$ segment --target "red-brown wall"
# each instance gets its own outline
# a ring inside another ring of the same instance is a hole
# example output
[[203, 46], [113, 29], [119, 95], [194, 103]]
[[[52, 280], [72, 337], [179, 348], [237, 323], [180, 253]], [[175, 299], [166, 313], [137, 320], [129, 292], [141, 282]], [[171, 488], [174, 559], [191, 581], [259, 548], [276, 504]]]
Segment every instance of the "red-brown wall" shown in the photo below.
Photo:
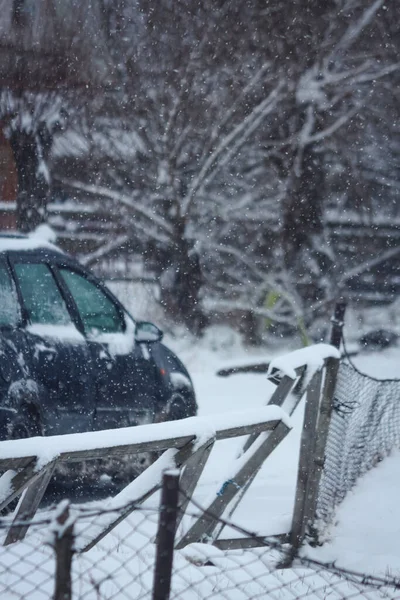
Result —
[[16, 229], [16, 218], [15, 205], [17, 196], [18, 186], [17, 175], [14, 157], [11, 147], [3, 132], [0, 129], [0, 230]]

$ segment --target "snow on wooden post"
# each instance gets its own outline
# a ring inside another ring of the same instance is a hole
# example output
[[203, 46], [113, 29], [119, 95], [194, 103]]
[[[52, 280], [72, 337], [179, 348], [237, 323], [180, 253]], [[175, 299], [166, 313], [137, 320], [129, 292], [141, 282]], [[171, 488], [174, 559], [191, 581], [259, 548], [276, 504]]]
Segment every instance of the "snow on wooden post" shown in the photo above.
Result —
[[168, 600], [170, 595], [175, 534], [178, 509], [179, 487], [179, 469], [172, 469], [165, 472], [163, 476], [162, 490], [158, 531], [157, 536], [157, 544], [156, 561], [154, 573], [153, 600]]
[[62, 501], [59, 506], [58, 513], [53, 525], [55, 558], [56, 562], [55, 585], [54, 600], [72, 600], [72, 579], [71, 574], [72, 564], [72, 560], [74, 552], [74, 535], [73, 530], [74, 522], [69, 519], [69, 501]]

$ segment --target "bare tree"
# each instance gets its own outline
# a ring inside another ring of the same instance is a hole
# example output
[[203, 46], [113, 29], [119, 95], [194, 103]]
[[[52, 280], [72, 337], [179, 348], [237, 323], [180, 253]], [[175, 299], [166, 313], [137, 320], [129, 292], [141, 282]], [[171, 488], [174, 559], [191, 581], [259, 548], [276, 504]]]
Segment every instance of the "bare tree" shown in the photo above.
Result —
[[[379, 12], [384, 8], [384, 0], [375, 0], [368, 3], [344, 0], [324, 7], [317, 16], [318, 24], [305, 42], [304, 57], [298, 56], [291, 68], [287, 93], [282, 111], [285, 121], [273, 124], [264, 145], [271, 158], [276, 163], [287, 186], [282, 204], [282, 244], [286, 269], [296, 282], [306, 303], [322, 301], [334, 297], [337, 278], [335, 271], [337, 260], [324, 226], [324, 212], [332, 195], [330, 170], [333, 165], [342, 170], [351, 157], [348, 140], [357, 136], [360, 148], [366, 143], [365, 122], [370, 119], [373, 108], [373, 90], [394, 78], [399, 66], [389, 54], [382, 55], [381, 42], [386, 39]], [[306, 16], [312, 3], [300, 2], [299, 10]], [[297, 42], [288, 34], [289, 45]], [[371, 47], [370, 39], [376, 39]]]
[[242, 153], [267, 117], [275, 111], [280, 99], [283, 81], [269, 73], [270, 64], [251, 56], [251, 52], [245, 57], [234, 49], [234, 41], [226, 28], [234, 18], [229, 2], [217, 8], [214, 2], [194, 6], [189, 3], [166, 3], [147, 3], [147, 20], [142, 23], [143, 31], [137, 33], [137, 53], [129, 65], [130, 76], [124, 89], [130, 100], [124, 105], [136, 128], [140, 141], [134, 164], [123, 174], [115, 170], [106, 186], [69, 181], [70, 185], [113, 200], [132, 215], [132, 226], [141, 229], [152, 245], [161, 274], [162, 301], [172, 316], [185, 320], [192, 329], [199, 330], [204, 321], [200, 303], [200, 292], [204, 284], [203, 261], [207, 230], [219, 215], [225, 203], [241, 204], [243, 199], [232, 194], [237, 183], [223, 179], [229, 176], [228, 167], [234, 165], [242, 172], [248, 162], [247, 154]]
[[[108, 43], [119, 74], [119, 90], [110, 90], [102, 96], [91, 151], [94, 157], [100, 129], [110, 145], [88, 177], [68, 178], [69, 185], [104, 199], [119, 214], [127, 232], [114, 240], [106, 240], [87, 261], [96, 259], [130, 239], [129, 230], [144, 243], [159, 268], [163, 302], [172, 314], [197, 331], [203, 321], [204, 296], [227, 311], [248, 310], [265, 321], [273, 318], [293, 325], [305, 316], [313, 318], [316, 310], [334, 298], [341, 268], [325, 230], [325, 208], [337, 205], [344, 191], [352, 202], [361, 171], [364, 196], [389, 178], [389, 169], [380, 170], [372, 157], [369, 184], [367, 174], [367, 147], [381, 129], [387, 87], [395, 98], [398, 67], [392, 41], [396, 11], [395, 2], [386, 8], [382, 0], [333, 0], [323, 3], [301, 0], [246, 4], [224, 1], [199, 3], [143, 0], [139, 5], [127, 2], [107, 3]], [[379, 118], [375, 118], [378, 98]], [[393, 132], [387, 117], [386, 126]]]

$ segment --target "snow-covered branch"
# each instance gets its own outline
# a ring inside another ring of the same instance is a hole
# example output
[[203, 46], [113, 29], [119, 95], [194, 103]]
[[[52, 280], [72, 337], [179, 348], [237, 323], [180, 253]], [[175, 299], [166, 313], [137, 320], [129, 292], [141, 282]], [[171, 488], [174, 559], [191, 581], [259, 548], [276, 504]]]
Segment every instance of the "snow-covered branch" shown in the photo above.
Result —
[[93, 252], [82, 257], [81, 256], [80, 262], [85, 265], [88, 266], [94, 263], [100, 259], [105, 257], [111, 252], [119, 248], [124, 244], [129, 241], [129, 235], [120, 235], [115, 238], [103, 244]]
[[243, 89], [238, 97], [234, 101], [230, 107], [225, 112], [222, 119], [217, 123], [213, 127], [207, 143], [205, 144], [203, 156], [206, 156], [210, 151], [215, 141], [223, 130], [224, 128], [234, 116], [243, 101], [249, 93], [262, 79], [262, 78], [271, 66], [271, 62], [267, 62], [262, 65], [248, 83]]
[[91, 184], [85, 184], [81, 182], [72, 180], [61, 180], [61, 183], [73, 189], [86, 192], [98, 197], [101, 197], [109, 199], [126, 206], [135, 212], [145, 217], [157, 225], [166, 232], [171, 233], [173, 230], [170, 224], [153, 210], [149, 209], [142, 204], [133, 200], [132, 198], [125, 194], [109, 189], [105, 187]]
[[279, 312], [273, 309], [269, 309], [264, 307], [254, 306], [249, 303], [244, 302], [240, 300], [230, 300], [216, 299], [209, 298], [206, 303], [206, 308], [209, 310], [216, 310], [229, 312], [234, 311], [252, 312], [256, 316], [265, 318], [277, 323], [292, 325], [297, 324], [297, 320], [299, 316], [294, 313], [288, 314], [288, 311], [284, 312]]
[[216, 170], [216, 166], [223, 155], [230, 150], [233, 143], [236, 151], [244, 144], [255, 128], [263, 119], [275, 109], [284, 83], [280, 82], [274, 90], [261, 102], [237, 125], [227, 134], [223, 137], [214, 150], [205, 161], [198, 174], [195, 176], [187, 194], [182, 203], [182, 214], [186, 215], [193, 200], [200, 188], [210, 176], [211, 172]]
[[316, 133], [308, 138], [308, 143], [312, 143], [319, 142], [332, 135], [350, 120], [358, 112], [359, 108], [357, 107], [348, 112], [347, 114], [341, 116], [331, 125], [323, 130]]
[[391, 259], [400, 254], [400, 245], [399, 247], [393, 248], [374, 258], [364, 262], [350, 269], [340, 278], [339, 283], [339, 287], [343, 286], [346, 282], [352, 278], [357, 276], [370, 269], [379, 265], [387, 260]]
[[355, 23], [351, 23], [343, 36], [336, 46], [331, 54], [331, 59], [336, 53], [336, 56], [345, 54], [350, 48], [359, 38], [364, 29], [372, 22], [377, 12], [384, 4], [384, 0], [375, 0], [369, 7], [365, 9], [361, 16]]

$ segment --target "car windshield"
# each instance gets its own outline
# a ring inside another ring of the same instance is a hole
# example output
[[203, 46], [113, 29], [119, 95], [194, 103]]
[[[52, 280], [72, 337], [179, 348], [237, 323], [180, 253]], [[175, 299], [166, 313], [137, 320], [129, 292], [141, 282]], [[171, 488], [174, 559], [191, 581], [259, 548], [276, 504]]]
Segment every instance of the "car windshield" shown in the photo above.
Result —
[[20, 314], [18, 300], [15, 288], [12, 280], [5, 264], [0, 262], [0, 326], [16, 326], [20, 320]]

